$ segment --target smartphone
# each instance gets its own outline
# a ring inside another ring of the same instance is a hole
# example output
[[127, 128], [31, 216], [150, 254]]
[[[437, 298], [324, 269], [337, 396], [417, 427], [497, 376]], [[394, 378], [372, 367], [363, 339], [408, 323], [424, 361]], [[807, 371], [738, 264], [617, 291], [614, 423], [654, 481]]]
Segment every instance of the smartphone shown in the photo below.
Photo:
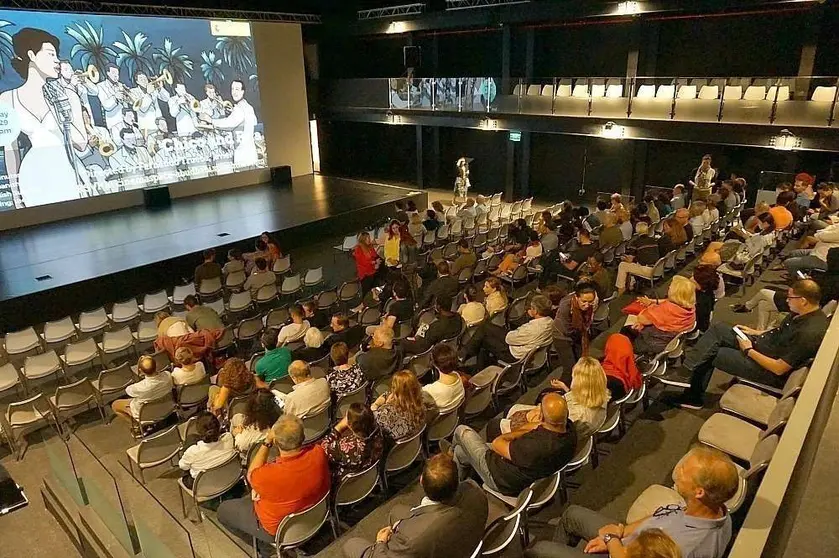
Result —
[[13, 511], [28, 505], [28, 500], [21, 487], [14, 482], [10, 477], [7, 477], [0, 482], [0, 516], [5, 515]]
[[803, 280], [808, 278], [807, 275], [802, 272], [803, 271], [798, 270], [797, 272], [796, 270], [796, 274], [798, 278], [798, 279]]
[[747, 335], [740, 329], [736, 326], [735, 327], [734, 325], [733, 330], [736, 336], [743, 340], [748, 341], [749, 339]]
[[560, 253], [559, 256], [560, 258], [563, 262], [568, 260], [570, 257], [570, 255], [566, 253]]

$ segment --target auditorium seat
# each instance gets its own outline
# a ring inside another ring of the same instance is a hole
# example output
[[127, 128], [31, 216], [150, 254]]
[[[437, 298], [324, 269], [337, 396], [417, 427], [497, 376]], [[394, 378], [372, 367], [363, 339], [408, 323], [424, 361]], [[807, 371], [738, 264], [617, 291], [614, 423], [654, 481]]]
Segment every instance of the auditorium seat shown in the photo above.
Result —
[[165, 289], [157, 292], [144, 295], [143, 302], [139, 307], [141, 312], [148, 315], [152, 315], [159, 311], [168, 310], [170, 303], [166, 290]]
[[620, 80], [609, 80], [607, 83], [605, 96], [608, 98], [619, 98], [623, 96], [623, 86]]
[[54, 395], [49, 397], [48, 400], [60, 432], [64, 431], [61, 425], [73, 417], [90, 409], [91, 405], [95, 406], [99, 412], [103, 424], [105, 424], [105, 415], [95, 391], [88, 378], [83, 378], [70, 384], [58, 386]]
[[132, 435], [137, 439], [141, 439], [145, 433], [145, 429], [152, 428], [157, 424], [163, 421], [176, 413], [175, 403], [172, 394], [171, 393], [154, 400], [146, 402], [140, 407], [139, 415], [136, 419], [132, 414]]
[[184, 300], [188, 295], [197, 295], [193, 281], [189, 283], [184, 285], [178, 285], [174, 287], [173, 294], [170, 300], [176, 307], [183, 307]]
[[130, 472], [136, 479], [135, 468], [139, 473], [139, 481], [145, 485], [144, 470], [162, 465], [168, 462], [173, 466], [182, 449], [182, 442], [178, 425], [173, 425], [168, 429], [143, 439], [137, 445], [130, 447], [126, 450]]
[[222, 280], [220, 276], [207, 279], [203, 279], [198, 289], [198, 295], [202, 302], [212, 300], [221, 296], [223, 291]]
[[546, 85], [542, 88], [541, 95], [544, 96], [549, 97], [553, 97], [554, 93], [554, 85]]
[[677, 92], [677, 99], [697, 99], [697, 87], [694, 85], [679, 85]]
[[746, 88], [743, 99], [752, 101], [755, 100], [762, 100], [766, 99], [766, 87], [753, 85]]
[[220, 465], [201, 472], [195, 477], [192, 489], [186, 487], [182, 480], [178, 478], [179, 493], [181, 500], [183, 513], [185, 518], [189, 518], [184, 493], [188, 495], [194, 506], [197, 513], [198, 522], [202, 522], [202, 515], [199, 504], [212, 500], [223, 495], [239, 483], [243, 476], [243, 470], [238, 453], [234, 453], [230, 458]]
[[[305, 510], [287, 515], [279, 524], [275, 537], [275, 545], [278, 557], [290, 554], [299, 554], [287, 552], [301, 546], [316, 536], [323, 525], [329, 520], [330, 506], [330, 492], [328, 491], [318, 502]], [[337, 538], [334, 522], [329, 522], [332, 528], [333, 536]]]
[[127, 386], [135, 382], [137, 379], [127, 362], [115, 367], [102, 370], [99, 374], [97, 379], [92, 380], [92, 386], [97, 391], [99, 399], [104, 405], [115, 399], [122, 397]]
[[131, 323], [139, 319], [140, 315], [140, 309], [135, 299], [129, 299], [125, 301], [114, 303], [109, 318], [113, 325], [118, 325]]
[[606, 87], [605, 80], [594, 80], [591, 87], [591, 96], [597, 98], [601, 97], [605, 97], [606, 93]]
[[719, 86], [715, 85], [703, 85], [699, 91], [698, 98], [708, 100], [712, 99], [714, 100], [719, 98]]
[[521, 94], [522, 88], [522, 84], [519, 83], [514, 86], [512, 93], [512, 95], [516, 96], [520, 96]]
[[787, 423], [795, 405], [795, 400], [791, 398], [779, 401], [771, 413], [766, 427], [762, 430], [756, 426], [733, 416], [721, 413], [714, 413], [701, 427], [698, 434], [698, 439], [701, 443], [715, 448], [741, 461], [748, 461], [755, 448], [760, 441], [773, 434], [780, 434]]
[[741, 86], [725, 85], [723, 92], [723, 100], [740, 100], [743, 95], [743, 90]]
[[94, 339], [89, 338], [82, 341], [68, 344], [65, 348], [64, 353], [60, 358], [63, 363], [65, 370], [88, 365], [93, 366], [93, 362], [100, 356], [97, 344]]
[[541, 86], [537, 84], [532, 84], [527, 87], [526, 94], [528, 96], [539, 96], [541, 91]]
[[35, 383], [48, 378], [54, 377], [56, 381], [62, 376], [66, 376], [65, 372], [60, 359], [54, 350], [49, 350], [43, 353], [29, 356], [25, 360], [21, 369], [27, 389], [31, 389]]
[[503, 555], [514, 541], [518, 539], [522, 549], [527, 547], [526, 532], [523, 525], [527, 508], [533, 497], [533, 489], [529, 487], [521, 492], [513, 507], [508, 513], [497, 518], [484, 530], [482, 556]]
[[6, 363], [0, 366], [0, 394], [14, 388], [20, 393], [22, 386], [25, 393], [25, 387], [22, 382], [20, 374], [14, 364], [10, 363]]
[[636, 96], [636, 98], [641, 99], [648, 99], [655, 98], [655, 85], [641, 85], [638, 89]]
[[661, 99], [670, 99], [674, 98], [676, 89], [674, 85], [660, 85], [657, 90], [655, 97]]
[[393, 446], [387, 451], [381, 479], [386, 494], [389, 492], [388, 477], [407, 469], [413, 465], [417, 460], [422, 458], [422, 452], [423, 446], [422, 442], [426, 428], [424, 424], [419, 432], [407, 438], [403, 438], [394, 442]]
[[835, 98], [837, 88], [834, 86], [817, 86], [814, 90], [812, 95], [811, 100], [815, 102], [833, 102]]
[[75, 338], [77, 334], [77, 330], [70, 316], [61, 319], [45, 323], [42, 335], [46, 348], [60, 348], [65, 343]]
[[33, 327], [29, 327], [24, 329], [6, 334], [4, 342], [4, 350], [10, 359], [21, 359], [27, 354], [39, 351], [41, 348], [41, 340]]
[[766, 99], [768, 100], [775, 101], [777, 96], [777, 101], [781, 102], [790, 100], [790, 90], [789, 86], [770, 86], [767, 92]]
[[589, 89], [587, 81], [584, 79], [578, 79], [572, 90], [572, 97], [581, 98], [589, 98]]
[[272, 271], [278, 276], [288, 273], [291, 269], [291, 258], [289, 254], [288, 254], [274, 261], [272, 268]]
[[765, 425], [769, 423], [769, 418], [779, 400], [797, 396], [801, 390], [806, 379], [809, 369], [805, 367], [797, 369], [790, 374], [784, 386], [783, 391], [780, 397], [775, 397], [755, 387], [740, 383], [735, 384], [727, 389], [720, 400], [720, 408], [724, 411], [744, 418], [752, 422]]
[[299, 293], [303, 287], [300, 274], [296, 272], [295, 274], [289, 275], [283, 278], [280, 292], [281, 296], [290, 296]]
[[118, 330], [104, 332], [102, 341], [98, 343], [98, 347], [102, 355], [103, 362], [105, 362], [105, 357], [108, 356], [118, 355], [123, 352], [127, 353], [133, 349], [137, 357], [135, 346], [136, 340], [129, 326], [127, 326]]
[[39, 393], [26, 399], [10, 403], [5, 412], [4, 437], [18, 460], [22, 459], [26, 447], [18, 447], [18, 441], [27, 434], [44, 427], [50, 427], [55, 419], [53, 412], [43, 395]]
[[344, 527], [339, 518], [338, 512], [341, 507], [355, 505], [367, 498], [375, 489], [379, 483], [379, 473], [380, 461], [378, 460], [364, 470], [353, 473], [349, 473], [343, 476], [334, 490], [335, 496], [333, 504], [332, 513], [334, 522], [333, 526], [338, 525], [343, 529]]

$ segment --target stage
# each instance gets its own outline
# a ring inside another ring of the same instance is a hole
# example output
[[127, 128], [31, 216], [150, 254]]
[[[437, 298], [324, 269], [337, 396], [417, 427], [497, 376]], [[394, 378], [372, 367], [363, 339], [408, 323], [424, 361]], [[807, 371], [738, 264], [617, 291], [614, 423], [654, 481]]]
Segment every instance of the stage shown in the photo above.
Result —
[[4, 232], [0, 238], [0, 331], [10, 331], [138, 295], [174, 285], [181, 277], [189, 277], [200, 260], [200, 252], [209, 247], [217, 247], [219, 261], [223, 263], [226, 250], [234, 246], [253, 251], [253, 239], [264, 231], [271, 231], [286, 251], [329, 237], [351, 233], [377, 220], [394, 215], [393, 204], [396, 200], [414, 198], [419, 207], [425, 207], [426, 193], [389, 185], [315, 175], [294, 178], [291, 188], [277, 188], [264, 184], [174, 200], [169, 208], [151, 210], [139, 207]]

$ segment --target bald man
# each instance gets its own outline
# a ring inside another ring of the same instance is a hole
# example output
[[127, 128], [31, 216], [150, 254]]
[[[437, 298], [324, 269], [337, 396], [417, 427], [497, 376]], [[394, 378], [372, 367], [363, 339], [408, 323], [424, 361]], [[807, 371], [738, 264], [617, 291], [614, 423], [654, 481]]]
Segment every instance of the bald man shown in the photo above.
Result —
[[157, 371], [156, 362], [152, 357], [143, 355], [138, 361], [138, 373], [143, 379], [126, 387], [125, 391], [129, 398], [115, 400], [112, 404], [112, 409], [115, 414], [127, 420], [138, 420], [140, 411], [143, 404], [163, 397], [167, 395], [171, 397], [173, 385], [171, 376], [168, 371]]
[[[542, 541], [524, 553], [527, 558], [583, 558], [593, 553], [617, 557], [626, 555], [626, 549], [642, 532], [652, 529], [660, 529], [678, 545], [683, 556], [694, 558], [721, 558], [732, 536], [732, 523], [724, 503], [736, 494], [739, 481], [737, 471], [730, 458], [718, 451], [704, 446], [696, 446], [674, 468], [673, 479], [677, 491], [685, 504], [674, 504], [658, 508], [652, 515], [628, 525], [613, 522], [607, 517], [583, 507], [571, 505], [561, 517], [552, 542]], [[584, 550], [575, 548], [581, 539], [588, 541]]]
[[470, 466], [489, 487], [506, 495], [515, 496], [534, 481], [549, 476], [559, 470], [573, 458], [577, 443], [577, 437], [572, 423], [568, 419], [568, 409], [565, 399], [557, 393], [549, 393], [542, 398], [536, 420], [525, 424], [521, 428], [495, 438], [490, 445], [476, 431], [465, 425], [458, 426], [454, 434], [452, 447], [461, 479], [466, 479]]

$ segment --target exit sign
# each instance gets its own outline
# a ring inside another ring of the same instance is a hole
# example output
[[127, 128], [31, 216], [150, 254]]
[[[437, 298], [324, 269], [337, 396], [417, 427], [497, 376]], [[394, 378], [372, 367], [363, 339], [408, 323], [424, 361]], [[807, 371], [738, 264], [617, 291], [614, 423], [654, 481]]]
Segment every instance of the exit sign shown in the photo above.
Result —
[[521, 132], [519, 131], [510, 131], [509, 134], [509, 140], [515, 142], [520, 142], [521, 140]]

